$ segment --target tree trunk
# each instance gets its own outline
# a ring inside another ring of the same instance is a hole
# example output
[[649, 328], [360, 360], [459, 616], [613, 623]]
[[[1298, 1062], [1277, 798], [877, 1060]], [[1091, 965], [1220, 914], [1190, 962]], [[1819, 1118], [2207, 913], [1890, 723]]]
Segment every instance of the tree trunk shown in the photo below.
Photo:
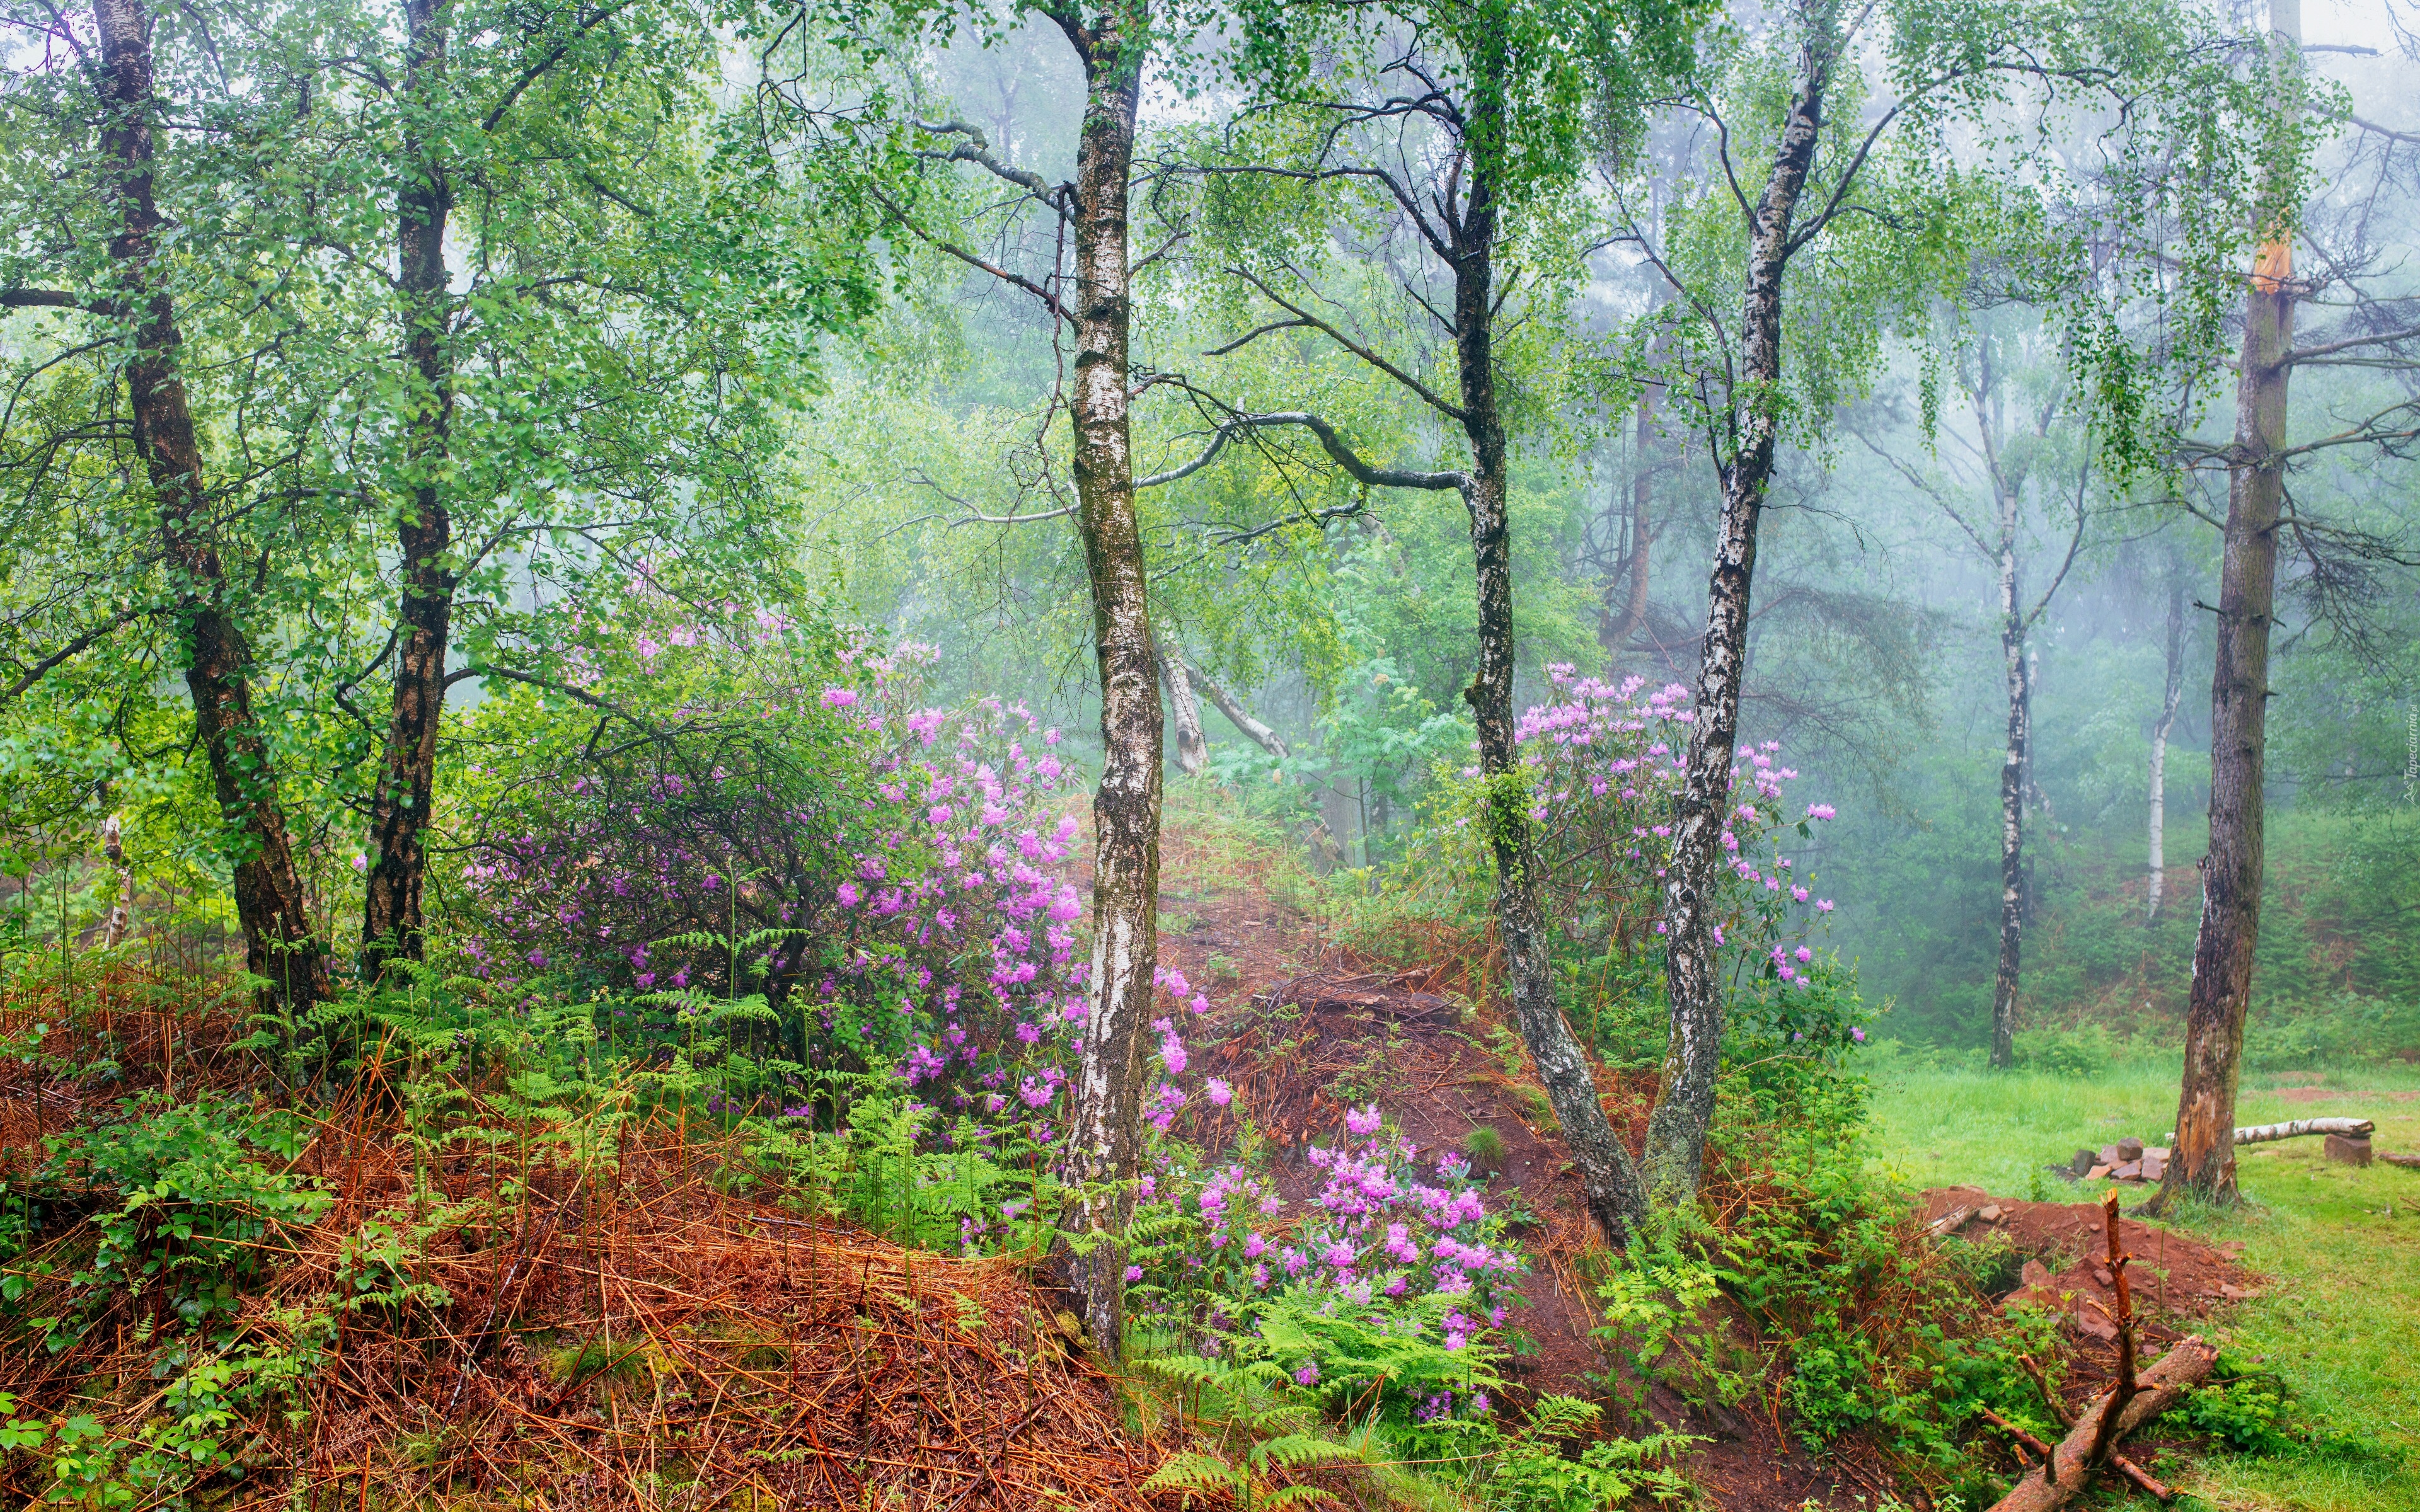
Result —
[[1094, 610], [1105, 767], [1095, 797], [1094, 931], [1088, 982], [1090, 1000], [1071, 1113], [1066, 1172], [1073, 1196], [1062, 1227], [1084, 1238], [1063, 1257], [1063, 1273], [1080, 1297], [1093, 1347], [1112, 1360], [1122, 1348], [1125, 1228], [1139, 1171], [1143, 1035], [1155, 984], [1163, 721], [1147, 607], [1147, 584], [1137, 513], [1128, 422], [1129, 316], [1128, 191], [1144, 42], [1138, 15], [1106, 5], [1089, 25], [1066, 12], [1059, 20], [1083, 64], [1087, 83], [1073, 212], [1076, 266], [1073, 471]]
[[123, 849], [121, 823], [115, 813], [104, 820], [101, 829], [103, 854], [115, 875], [116, 887], [113, 904], [101, 933], [101, 945], [104, 949], [113, 949], [122, 943], [132, 932], [133, 898], [132, 875]]
[[249, 658], [215, 540], [198, 439], [174, 360], [182, 339], [170, 295], [147, 285], [162, 220], [153, 198], [153, 116], [157, 113], [148, 20], [141, 0], [94, 0], [103, 66], [97, 81], [104, 119], [100, 146], [123, 228], [110, 246], [122, 291], [112, 314], [133, 324], [133, 348], [125, 369], [135, 445], [159, 502], [164, 560], [177, 579], [175, 618], [201, 745], [209, 764], [233, 871], [233, 889], [250, 972], [268, 983], [262, 997], [300, 1008], [329, 995], [324, 944], [314, 936], [278, 795], [275, 764], [250, 702]]
[[1485, 818], [1498, 880], [1496, 912], [1517, 1022], [1579, 1172], [1589, 1211], [1608, 1242], [1619, 1245], [1645, 1214], [1645, 1196], [1634, 1163], [1605, 1115], [1589, 1057], [1565, 1021], [1557, 996], [1548, 925], [1541, 901], [1530, 793], [1520, 767], [1513, 702], [1515, 653], [1507, 489], [1508, 442], [1494, 381], [1492, 341], [1492, 258], [1496, 224], [1490, 179], [1475, 170], [1468, 180], [1466, 211], [1456, 226], [1454, 320], [1461, 399], [1473, 464], [1464, 497], [1470, 517], [1478, 614], [1479, 667], [1464, 695], [1475, 713], [1482, 780], [1488, 785]]
[[1659, 385], [1651, 384], [1641, 389], [1636, 410], [1633, 479], [1628, 548], [1621, 559], [1623, 572], [1619, 581], [1627, 587], [1618, 613], [1613, 607], [1613, 583], [1606, 583], [1605, 602], [1600, 606], [1598, 638], [1608, 657], [1620, 657], [1646, 621], [1649, 608], [1651, 520], [1652, 474], [1648, 453], [1654, 435]]
[[1160, 677], [1167, 690], [1177, 739], [1179, 770], [1187, 777], [1200, 775], [1206, 767], [1206, 743], [1198, 705], [1193, 696], [1190, 671], [1178, 651], [1170, 642], [1158, 641]]
[[[2274, 609], [2276, 536], [2283, 499], [2289, 365], [2296, 295], [2292, 283], [2290, 231], [2281, 207], [2260, 247], [2247, 293], [2217, 620], [2212, 697], [2210, 845], [2202, 865], [2203, 904], [2195, 950], [2175, 1146], [2154, 1207], [2165, 1208], [2180, 1190], [2230, 1202], [2237, 1193], [2232, 1137], [2242, 1041], [2257, 935], [2264, 861], [2265, 713], [2269, 644]], [[2299, 0], [2273, 0], [2273, 54], [2300, 47]]]
[[371, 813], [363, 924], [365, 979], [375, 978], [380, 962], [391, 955], [418, 960], [425, 951], [423, 893], [455, 577], [446, 559], [452, 542], [442, 475], [448, 459], [455, 378], [446, 343], [448, 275], [442, 248], [451, 196], [445, 169], [429, 140], [430, 116], [445, 85], [448, 37], [445, 0], [406, 0], [408, 38], [404, 155], [413, 166], [397, 201], [397, 261], [405, 318], [404, 347], [416, 384], [405, 440], [410, 486], [396, 522], [401, 587], [390, 724], [382, 751]]
[[1782, 369], [1783, 289], [1790, 228], [1817, 149], [1829, 63], [1812, 56], [1792, 105], [1755, 217], [1744, 295], [1740, 377], [1730, 397], [1732, 454], [1721, 466], [1723, 506], [1709, 589], [1709, 606], [1681, 800], [1677, 805], [1664, 902], [1670, 1028], [1661, 1087], [1647, 1135], [1646, 1174], [1650, 1194], [1660, 1206], [1691, 1202], [1698, 1194], [1726, 1016], [1714, 918], [1724, 862], [1721, 840], [1729, 809], [1761, 513], [1773, 470], [1778, 429], [1777, 406], [1771, 393]]
[[1997, 573], [2007, 702], [2007, 724], [2001, 788], [2001, 885], [2000, 936], [1993, 1011], [1991, 1065], [2004, 1070], [2013, 1065], [2013, 1037], [2025, 892], [2023, 853], [2024, 792], [2029, 744], [2029, 704], [2024, 617], [2018, 596], [2016, 494], [2005, 490], [2000, 502], [2001, 523]]
[[1271, 756], [1280, 761], [1288, 758], [1290, 750], [1285, 741], [1269, 726], [1256, 717], [1220, 684], [1198, 669], [1187, 668], [1189, 685], [1207, 697], [1238, 731]]
[[2147, 919], [2156, 919], [2163, 897], [2164, 879], [2164, 770], [2168, 740], [2180, 706], [2182, 687], [2183, 577], [2181, 562], [2170, 560], [2163, 706], [2152, 732], [2149, 759]]

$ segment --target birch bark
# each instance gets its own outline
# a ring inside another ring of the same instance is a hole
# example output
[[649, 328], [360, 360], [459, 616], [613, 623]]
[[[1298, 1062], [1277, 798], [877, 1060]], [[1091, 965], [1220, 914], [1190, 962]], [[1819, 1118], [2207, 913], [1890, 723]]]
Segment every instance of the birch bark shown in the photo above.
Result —
[[1200, 775], [1206, 767], [1206, 737], [1202, 728], [1198, 703], [1194, 697], [1190, 670], [1173, 645], [1162, 640], [1156, 643], [1161, 681], [1168, 695], [1171, 718], [1177, 739], [1179, 770], [1187, 777]]
[[2164, 880], [2164, 769], [2168, 741], [2180, 702], [2182, 683], [2183, 594], [2181, 563], [2170, 563], [2165, 646], [2165, 670], [2162, 708], [2151, 733], [2149, 782], [2147, 919], [2156, 919], [2163, 899]]
[[1088, 17], [1070, 10], [1052, 13], [1082, 62], [1087, 90], [1071, 208], [1076, 258], [1073, 471], [1078, 497], [1078, 521], [1091, 585], [1105, 759], [1094, 804], [1094, 933], [1086, 986], [1090, 996], [1067, 1143], [1071, 1205], [1063, 1221], [1079, 1238], [1061, 1254], [1063, 1272], [1083, 1304], [1085, 1326], [1096, 1352], [1114, 1360], [1122, 1350], [1125, 1226], [1140, 1163], [1143, 1035], [1155, 982], [1163, 723], [1137, 512], [1128, 415], [1130, 295], [1128, 193], [1143, 53], [1142, 16], [1112, 3]]
[[1759, 529], [1777, 447], [1784, 277], [1792, 222], [1817, 151], [1832, 61], [1822, 39], [1810, 39], [1771, 169], [1753, 215], [1743, 309], [1740, 373], [1729, 418], [1736, 446], [1721, 469], [1723, 505], [1709, 588], [1708, 616], [1664, 900], [1670, 1026], [1660, 1091], [1646, 1138], [1645, 1177], [1650, 1197], [1661, 1206], [1694, 1201], [1701, 1175], [1705, 1139], [1712, 1117], [1725, 1014], [1714, 915], [1736, 742]]

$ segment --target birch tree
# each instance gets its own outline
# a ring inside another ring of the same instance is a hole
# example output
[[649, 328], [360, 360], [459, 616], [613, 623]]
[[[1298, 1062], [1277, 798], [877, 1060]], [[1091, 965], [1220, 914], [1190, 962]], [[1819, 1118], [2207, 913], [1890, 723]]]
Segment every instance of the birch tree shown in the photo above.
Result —
[[[1608, 1240], [1620, 1243], [1646, 1211], [1635, 1164], [1605, 1115], [1589, 1057], [1564, 1020], [1557, 994], [1528, 793], [1514, 737], [1515, 616], [1509, 488], [1520, 425], [1536, 409], [1500, 337], [1511, 306], [1530, 328], [1553, 329], [1580, 263], [1579, 249], [1555, 239], [1583, 168], [1582, 129], [1593, 94], [1626, 111], [1630, 71], [1668, 62], [1689, 30], [1686, 11], [1650, 5], [1611, 11], [1481, 0], [1379, 9], [1259, 7], [1248, 10], [1244, 54], [1260, 69], [1252, 86], [1277, 124], [1271, 131], [1234, 131], [1203, 166], [1216, 203], [1225, 183], [1252, 182], [1230, 194], [1299, 194], [1298, 213], [1356, 217], [1374, 246], [1362, 259], [1283, 241], [1274, 253], [1241, 236], [1222, 243], [1220, 272], [1235, 285], [1253, 328], [1220, 349], [1297, 330], [1393, 390], [1455, 440], [1458, 467], [1387, 468], [1366, 461], [1316, 416], [1299, 412], [1231, 413], [1220, 435], [1280, 425], [1311, 426], [1336, 466], [1367, 488], [1451, 491], [1468, 514], [1478, 630], [1478, 663], [1463, 694], [1472, 712], [1496, 888], [1493, 912], [1518, 1026], [1581, 1175], [1590, 1213]], [[1399, 290], [1409, 329], [1354, 321], [1340, 292], [1373, 277]]]
[[2069, 397], [2064, 383], [2055, 383], [2011, 422], [2009, 364], [2023, 344], [1987, 331], [1973, 333], [1953, 361], [1973, 427], [1970, 460], [1992, 504], [1989, 518], [1971, 518], [1956, 488], [1892, 455], [1886, 459], [1953, 524], [1993, 575], [2006, 708], [1999, 795], [1999, 933], [1991, 1029], [1991, 1065], [2011, 1068], [2028, 887], [2024, 831], [2032, 758], [2030, 635], [2072, 567], [2086, 538], [2091, 471], [2088, 448], [2077, 458], [2073, 497], [2064, 504], [2072, 520], [2063, 550], [2039, 594], [2028, 596], [2023, 580], [2033, 513], [2026, 504], [2029, 486], [2039, 495], [2052, 486], [2057, 426]]
[[[1671, 1031], [1645, 1156], [1647, 1185], [1658, 1203], [1692, 1201], [1699, 1186], [1726, 1023], [1719, 951], [1712, 914], [1736, 752], [1760, 532], [1785, 433], [1805, 429], [1870, 376], [1885, 327], [1919, 300], [1952, 296], [1970, 239], [2044, 192], [2018, 187], [2029, 172], [2060, 182], [2059, 165], [2040, 145], [2074, 125], [2073, 112], [2106, 107], [2125, 127], [2108, 140], [2121, 178], [2142, 202], [2171, 204], [2200, 152], [2226, 153], [2236, 136], [2202, 129], [2214, 118], [2231, 122], [2224, 81], [2201, 62], [2190, 15], [2165, 7], [1899, 4], [1854, 8], [1829, 0], [1792, 0], [1760, 31], [1719, 34], [1671, 109], [1702, 124], [1703, 178], [1715, 186], [1690, 214], [1668, 215], [1668, 235], [1635, 214], [1620, 222], [1617, 239], [1657, 269], [1671, 286], [1697, 428], [1713, 455], [1722, 498], [1682, 796], [1676, 810], [1664, 900]], [[2132, 448], [2132, 421], [2142, 409], [2141, 363], [2086, 280], [2079, 280], [2078, 356], [2094, 409], [2118, 417], [2101, 432]], [[1977, 122], [1990, 106], [2009, 106], [2043, 128], [2031, 141], [2003, 131], [1976, 162], [1952, 162], [1945, 129]], [[2181, 283], [2197, 292], [2211, 262], [2203, 236], [2180, 260]], [[1719, 305], [1724, 281], [1736, 280], [1736, 316]]]
[[[1049, 397], [1044, 430], [1063, 414], [1064, 468], [1074, 497], [1057, 507], [992, 519], [1007, 526], [1071, 518], [1085, 563], [1104, 764], [1094, 800], [1093, 939], [1085, 981], [1087, 1004], [1062, 1171], [1067, 1186], [1054, 1266], [1078, 1297], [1093, 1349], [1113, 1360], [1124, 1345], [1125, 1231], [1140, 1169], [1143, 1032], [1156, 985], [1163, 718], [1132, 444], [1134, 300], [1131, 201], [1141, 89], [1160, 21], [1147, 0], [1025, 4], [977, 18], [986, 45], [998, 45], [1022, 22], [1063, 43], [1084, 80], [1072, 179], [1053, 184], [967, 120], [895, 112], [888, 99], [834, 110], [829, 94], [799, 78], [768, 84], [769, 98], [808, 130], [856, 152], [893, 239], [981, 275], [1043, 316], [1062, 378]], [[1009, 254], [990, 254], [980, 211], [954, 214], [949, 184], [962, 171], [1009, 196], [998, 231]], [[910, 14], [909, 34], [918, 44], [948, 35], [959, 18], [951, 8]], [[871, 39], [885, 23], [869, 13], [851, 20]], [[1047, 486], [1057, 487], [1059, 457], [1051, 453]], [[900, 85], [908, 100], [923, 99], [913, 80]], [[895, 171], [903, 159], [923, 173]]]

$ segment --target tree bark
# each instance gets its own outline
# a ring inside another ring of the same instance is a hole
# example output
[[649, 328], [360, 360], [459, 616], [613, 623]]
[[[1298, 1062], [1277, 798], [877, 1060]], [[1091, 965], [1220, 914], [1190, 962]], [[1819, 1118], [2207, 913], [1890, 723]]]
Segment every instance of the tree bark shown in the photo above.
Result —
[[274, 762], [251, 703], [248, 651], [215, 539], [203, 458], [176, 360], [182, 340], [171, 295], [152, 285], [151, 265], [163, 224], [153, 193], [155, 88], [147, 14], [141, 0], [94, 0], [103, 66], [97, 79], [103, 116], [100, 148], [122, 229], [109, 245], [121, 290], [107, 313], [132, 327], [132, 351], [124, 368], [135, 445], [159, 504], [163, 557], [177, 580], [175, 617], [201, 746], [209, 762], [233, 872], [233, 890], [250, 973], [266, 982], [263, 999], [302, 1007], [329, 995], [325, 947], [314, 934], [280, 802]]
[[[2265, 721], [2269, 645], [2274, 611], [2276, 536], [2283, 501], [2289, 363], [2297, 293], [2292, 284], [2290, 208], [2273, 207], [2247, 291], [2218, 609], [2212, 694], [2210, 846], [2202, 865], [2203, 904], [2195, 949], [2175, 1147], [2153, 1208], [2164, 1209], [2182, 1191], [2226, 1202], [2237, 1196], [2232, 1136], [2242, 1041], [2257, 936], [2264, 856]], [[2299, 54], [2300, 0], [2273, 0], [2272, 52], [2282, 58]]]
[[2025, 893], [2023, 855], [2024, 780], [2028, 763], [2029, 719], [2028, 674], [2024, 656], [2026, 625], [2018, 592], [2018, 491], [2003, 486], [1999, 501], [2000, 530], [1996, 567], [2007, 703], [2006, 737], [2001, 782], [2001, 896], [1999, 949], [1994, 980], [1991, 1064], [2003, 1070], [2013, 1065], [2013, 1040]]
[[1817, 150], [1831, 61], [1826, 39], [1809, 39], [1801, 77], [1750, 228], [1751, 245], [1744, 296], [1739, 379], [1730, 397], [1731, 456], [1718, 459], [1723, 498], [1683, 789], [1676, 809], [1664, 900], [1670, 1029], [1658, 1100], [1650, 1120], [1645, 1157], [1649, 1194], [1660, 1206], [1692, 1202], [1698, 1193], [1720, 1056], [1725, 1012], [1714, 918], [1736, 742], [1759, 529], [1778, 439], [1777, 386], [1782, 362], [1783, 289], [1791, 226]]
[[407, 41], [403, 152], [408, 167], [397, 199], [397, 259], [404, 321], [404, 351], [415, 387], [405, 439], [409, 490], [396, 519], [401, 589], [389, 729], [383, 746], [370, 819], [363, 921], [364, 978], [373, 980], [390, 956], [419, 960], [425, 954], [423, 895], [455, 577], [448, 561], [453, 532], [442, 480], [448, 455], [456, 376], [446, 341], [448, 275], [442, 246], [452, 200], [447, 172], [432, 140], [445, 80], [448, 42], [446, 0], [406, 0]]
[[1453, 314], [1460, 396], [1473, 463], [1463, 495], [1470, 518], [1478, 614], [1479, 666], [1464, 696], [1474, 711], [1482, 779], [1488, 786], [1485, 824], [1497, 874], [1496, 912], [1517, 1022], [1580, 1175], [1589, 1211], [1608, 1242], [1620, 1245], [1646, 1213], [1645, 1194], [1630, 1154], [1613, 1130], [1601, 1103], [1590, 1060], [1563, 1017], [1556, 991], [1548, 924], [1542, 907], [1530, 793], [1521, 771], [1513, 703], [1515, 652], [1507, 488], [1508, 440], [1496, 390], [1492, 346], [1492, 259], [1497, 224], [1489, 175], [1475, 167], [1468, 176], [1464, 214], [1452, 222], [1455, 284]]
[[132, 872], [126, 858], [122, 843], [122, 828], [117, 815], [110, 814], [101, 826], [102, 852], [116, 877], [116, 887], [114, 902], [101, 933], [101, 945], [104, 949], [113, 949], [123, 942], [131, 933], [132, 925], [133, 887]]
[[1125, 1231], [1140, 1164], [1143, 1035], [1154, 988], [1162, 771], [1162, 723], [1130, 447], [1128, 407], [1130, 292], [1128, 196], [1144, 41], [1140, 18], [1128, 8], [1106, 4], [1090, 21], [1069, 10], [1053, 13], [1082, 62], [1087, 88], [1072, 209], [1076, 264], [1073, 471], [1093, 603], [1105, 768], [1095, 795], [1094, 932], [1087, 983], [1090, 998], [1066, 1147], [1071, 1206], [1062, 1225], [1082, 1238], [1063, 1255], [1063, 1270], [1084, 1307], [1084, 1321], [1095, 1351], [1114, 1360], [1122, 1349]]
[[1190, 670], [1173, 645], [1164, 640], [1157, 642], [1160, 675], [1167, 693], [1177, 740], [1179, 771], [1188, 777], [1201, 775], [1206, 765], [1206, 743], [1198, 705], [1193, 696]]
[[2172, 559], [2169, 569], [2163, 704], [2151, 734], [2149, 784], [2147, 920], [2156, 920], [2163, 899], [2164, 880], [2164, 771], [2168, 741], [2180, 702], [2182, 687], [2183, 576], [2181, 563]]

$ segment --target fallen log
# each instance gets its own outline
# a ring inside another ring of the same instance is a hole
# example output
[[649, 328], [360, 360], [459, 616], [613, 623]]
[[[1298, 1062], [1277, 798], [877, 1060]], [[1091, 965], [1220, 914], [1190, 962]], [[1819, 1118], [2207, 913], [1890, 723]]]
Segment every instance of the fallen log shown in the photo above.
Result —
[[2392, 1165], [2411, 1168], [2420, 1169], [2420, 1155], [2385, 1152], [2380, 1152], [2378, 1158]]
[[[2366, 1137], [2375, 1132], [2375, 1122], [2369, 1119], [2320, 1118], [2257, 1126], [2239, 1127], [2234, 1132], [2233, 1143], [2240, 1146], [2312, 1135], [2333, 1134], [2350, 1137]], [[2173, 1133], [2164, 1137], [2163, 1143], [2173, 1145], [2174, 1136]]]
[[2170, 1407], [2214, 1368], [2218, 1350], [2196, 1335], [2181, 1340], [2149, 1367], [2137, 1373], [2134, 1321], [2127, 1268], [2132, 1257], [2120, 1247], [2118, 1198], [2114, 1191], [2103, 1200], [2109, 1263], [2117, 1304], [2112, 1315], [2118, 1330], [2118, 1362], [2114, 1385], [2075, 1418], [2063, 1441], [2025, 1473], [1991, 1512], [2055, 1512], [2085, 1489], [2097, 1471], [2111, 1470], [2164, 1502], [2174, 1492], [2117, 1453], [2117, 1446], [2129, 1432]]

